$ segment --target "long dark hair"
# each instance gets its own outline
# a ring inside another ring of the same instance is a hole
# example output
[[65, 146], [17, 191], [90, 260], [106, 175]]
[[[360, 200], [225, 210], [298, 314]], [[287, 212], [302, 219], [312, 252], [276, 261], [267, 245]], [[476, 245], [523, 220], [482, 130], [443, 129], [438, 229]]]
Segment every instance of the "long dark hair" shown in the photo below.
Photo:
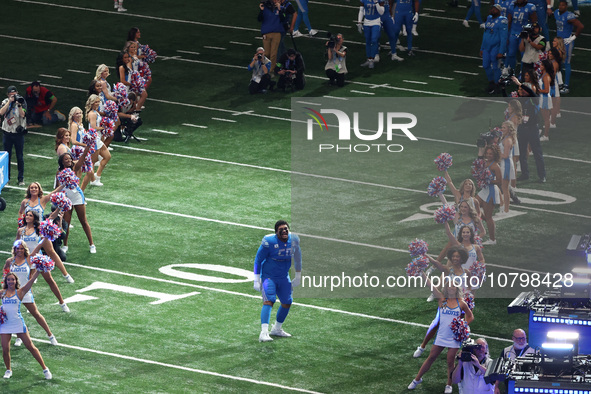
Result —
[[542, 61], [542, 64], [546, 72], [550, 77], [551, 82], [552, 84], [555, 76], [554, 68], [551, 61], [548, 59], [546, 59]]
[[[31, 212], [34, 218], [33, 225], [35, 232], [38, 236], [39, 232], [39, 229], [41, 217], [40, 219], [38, 212], [34, 210], [30, 210], [30, 211], [26, 212], [25, 217], [25, 221], [26, 219], [26, 214], [29, 214], [27, 213]], [[25, 226], [26, 228], [26, 223]]]
[[563, 62], [562, 56], [560, 52], [557, 48], [553, 47], [550, 50], [553, 56], [555, 61], [559, 64], [559, 71], [562, 67], [562, 60]]
[[129, 31], [127, 37], [127, 41], [136, 41], [136, 38], [135, 38], [137, 31], [141, 30], [137, 27], [132, 27]]

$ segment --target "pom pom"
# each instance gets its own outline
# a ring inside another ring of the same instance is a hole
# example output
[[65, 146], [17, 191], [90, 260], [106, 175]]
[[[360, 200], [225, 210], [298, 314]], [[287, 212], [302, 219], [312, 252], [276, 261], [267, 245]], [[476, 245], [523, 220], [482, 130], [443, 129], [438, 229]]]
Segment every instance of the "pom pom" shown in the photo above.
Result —
[[30, 258], [30, 261], [32, 265], [34, 264], [36, 270], [40, 271], [41, 272], [51, 272], [55, 267], [54, 261], [48, 256], [40, 254], [36, 254]]
[[59, 192], [51, 195], [51, 202], [61, 210], [59, 211], [66, 212], [72, 209], [72, 203], [70, 199], [68, 198], [64, 192]]
[[494, 176], [491, 172], [487, 167], [484, 159], [478, 159], [473, 162], [471, 169], [472, 174], [477, 181], [479, 188], [484, 188], [491, 183], [494, 178]]
[[113, 94], [118, 101], [122, 101], [120, 100], [125, 99], [128, 97], [128, 91], [127, 86], [122, 83], [118, 82], [120, 83], [115, 84], [113, 88]]
[[425, 255], [417, 257], [412, 260], [405, 269], [408, 276], [420, 276], [426, 270], [429, 265], [429, 260]]
[[[119, 106], [121, 109], [125, 109], [130, 106], [131, 102], [126, 96], [125, 98], [121, 98], [119, 101]], [[122, 112], [124, 112], [123, 110]]]
[[82, 142], [88, 146], [90, 146], [89, 152], [88, 152], [90, 155], [96, 152], [96, 141], [98, 137], [98, 135], [97, 131], [93, 128], [89, 128], [89, 130], [83, 135]]
[[469, 276], [473, 276], [478, 278], [480, 284], [482, 284], [486, 279], [486, 266], [483, 262], [476, 261], [468, 268]]
[[145, 79], [151, 78], [152, 73], [150, 68], [147, 62], [140, 62], [139, 69], [140, 70], [138, 70], [142, 78], [143, 77]]
[[115, 120], [117, 119], [118, 107], [119, 109], [118, 104], [111, 100], [107, 100], [104, 105], [103, 109], [105, 113], [105, 117], [101, 118], [103, 119], [106, 117]]
[[470, 310], [473, 310], [475, 306], [474, 298], [472, 294], [468, 294], [464, 299], [465, 302]]
[[445, 191], [446, 186], [447, 182], [445, 178], [440, 176], [434, 178], [431, 182], [428, 187], [427, 192], [429, 196], [434, 197]]
[[141, 95], [145, 89], [145, 79], [136, 71], [132, 71], [131, 74], [131, 89], [139, 95]]
[[410, 243], [409, 246], [409, 251], [411, 256], [414, 257], [421, 256], [427, 254], [428, 250], [428, 245], [424, 240], [416, 239]]
[[76, 188], [78, 186], [79, 182], [79, 178], [75, 175], [74, 171], [69, 168], [65, 168], [65, 169], [59, 172], [57, 176], [58, 182], [63, 185], [67, 188], [72, 190]]
[[452, 321], [450, 325], [451, 330], [454, 336], [454, 339], [459, 342], [463, 342], [469, 338], [470, 334], [470, 329], [468, 323], [464, 320], [460, 318], [456, 317]]
[[513, 91], [512, 93], [511, 91], [511, 97], [514, 98], [518, 98], [519, 96], [518, 92], [517, 91]]
[[483, 241], [481, 237], [477, 235], [475, 235], [474, 238], [475, 244], [479, 246], [482, 250], [484, 248], [483, 243]]
[[40, 223], [39, 228], [39, 232], [41, 236], [46, 238], [52, 242], [56, 239], [61, 235], [61, 228], [50, 220], [45, 220]]
[[439, 171], [444, 171], [451, 167], [452, 163], [452, 156], [448, 153], [441, 153], [434, 161]]
[[101, 118], [100, 126], [104, 128], [103, 129], [102, 133], [105, 138], [109, 138], [113, 136], [114, 135], [115, 123], [113, 119], [106, 117]]
[[71, 151], [72, 159], [75, 160], [79, 160], [79, 159], [82, 155], [84, 150], [81, 146], [77, 145], [73, 145], [75, 146], [72, 146]]
[[145, 56], [144, 60], [148, 63], [152, 63], [156, 60], [157, 56], [157, 53], [147, 45], [141, 45], [139, 46], [140, 52], [141, 54]]
[[448, 221], [453, 219], [456, 213], [456, 209], [454, 205], [450, 204], [446, 204], [437, 209], [434, 214], [434, 218], [437, 223], [442, 224]]
[[17, 223], [18, 221], [18, 226], [19, 228], [24, 226], [26, 225], [25, 221], [25, 217], [24, 216], [19, 218], [18, 217]]
[[0, 306], [0, 324], [2, 324], [6, 323], [8, 319], [7, 320], [7, 315], [4, 310], [2, 306]]
[[94, 168], [92, 161], [92, 159], [90, 155], [88, 155], [85, 157], [85, 161], [81, 169], [82, 172], [87, 173], [93, 172], [93, 168]]

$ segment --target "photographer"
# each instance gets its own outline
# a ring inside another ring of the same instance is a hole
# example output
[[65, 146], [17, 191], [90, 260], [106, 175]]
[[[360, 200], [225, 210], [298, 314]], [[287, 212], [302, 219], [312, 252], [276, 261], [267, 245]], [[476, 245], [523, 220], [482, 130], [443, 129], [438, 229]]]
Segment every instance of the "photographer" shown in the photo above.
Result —
[[[26, 127], [26, 117], [27, 105], [24, 98], [19, 95], [15, 86], [9, 86], [7, 90], [7, 98], [3, 100], [0, 109], [0, 114], [3, 118], [2, 124], [3, 138], [3, 149], [8, 152], [8, 163], [11, 163], [11, 156], [13, 145], [17, 156], [18, 176], [18, 182], [19, 186], [24, 186], [24, 134], [27, 132]], [[10, 180], [11, 165], [8, 165], [8, 176]]]
[[303, 59], [301, 55], [293, 49], [290, 49], [280, 57], [275, 68], [275, 74], [279, 75], [279, 79], [277, 83], [278, 88], [280, 88], [285, 91], [286, 88], [296, 89], [300, 90], [304, 88], [305, 84], [305, 78], [304, 73], [305, 67]]
[[271, 81], [271, 75], [269, 74], [271, 67], [271, 62], [265, 55], [265, 50], [260, 46], [256, 51], [251, 62], [248, 66], [248, 70], [253, 72], [249, 86], [249, 94], [266, 93], [268, 87], [275, 83]]
[[488, 345], [485, 339], [479, 337], [475, 342], [462, 347], [461, 355], [457, 359], [457, 363], [452, 375], [452, 380], [453, 384], [458, 384], [459, 394], [471, 394], [494, 393], [494, 384], [489, 384], [485, 382], [484, 376], [488, 366], [494, 361], [488, 355]]
[[539, 23], [535, 22], [524, 26], [520, 38], [519, 51], [523, 53], [522, 58], [522, 63], [521, 74], [523, 78], [525, 72], [529, 69], [534, 69], [534, 65], [539, 59], [546, 46], [546, 41], [544, 37], [540, 35], [540, 28]]
[[128, 94], [129, 104], [124, 107], [119, 107], [118, 117], [120, 121], [120, 125], [114, 133], [114, 140], [118, 142], [128, 142], [130, 138], [135, 138], [133, 134], [138, 127], [142, 126], [143, 122], [138, 113], [134, 110], [136, 97], [135, 91]]
[[326, 75], [329, 79], [330, 85], [336, 85], [343, 88], [345, 81], [345, 74], [347, 74], [346, 59], [347, 47], [343, 45], [343, 35], [339, 33], [335, 36], [330, 36], [329, 40], [326, 44], [327, 48], [327, 54], [328, 60], [325, 66]]
[[265, 0], [260, 2], [259, 6], [260, 10], [258, 17], [258, 21], [261, 22], [261, 33], [263, 40], [263, 45], [265, 53], [269, 55], [271, 62], [271, 67], [270, 71], [274, 70], [277, 59], [278, 51], [282, 35], [285, 31], [282, 19], [281, 4], [281, 0]]
[[25, 98], [29, 109], [27, 113], [27, 121], [28, 125], [46, 125], [66, 120], [64, 114], [54, 109], [57, 102], [58, 101], [56, 97], [51, 91], [44, 87], [42, 87], [38, 81], [34, 81], [26, 90]]

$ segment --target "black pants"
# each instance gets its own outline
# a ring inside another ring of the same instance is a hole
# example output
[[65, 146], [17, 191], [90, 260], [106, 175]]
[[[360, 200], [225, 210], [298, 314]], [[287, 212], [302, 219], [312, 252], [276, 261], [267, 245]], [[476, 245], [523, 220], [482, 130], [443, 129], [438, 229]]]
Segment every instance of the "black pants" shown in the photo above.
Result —
[[300, 90], [304, 88], [305, 84], [305, 77], [303, 73], [297, 73], [295, 79], [291, 79], [285, 75], [280, 75], [277, 85], [277, 87], [284, 90], [287, 88], [294, 88]]
[[3, 132], [3, 149], [8, 152], [8, 157], [9, 161], [8, 168], [8, 175], [10, 180], [11, 165], [10, 164], [12, 153], [13, 146], [15, 151], [17, 160], [18, 176], [18, 182], [22, 182], [24, 179], [24, 143], [25, 141], [24, 134], [20, 133], [13, 133]]
[[539, 132], [536, 125], [533, 127], [520, 127], [518, 133], [519, 152], [520, 158], [521, 173], [523, 177], [528, 178], [529, 176], [528, 161], [528, 143], [532, 151], [536, 164], [538, 177], [541, 179], [546, 177], [546, 173], [541, 144], [539, 138]]
[[327, 69], [326, 72], [327, 77], [329, 78], [330, 82], [331, 85], [335, 84], [340, 87], [343, 87], [345, 82], [345, 74], [343, 73], [338, 73], [334, 70], [331, 69]]
[[261, 78], [260, 82], [256, 82], [252, 79], [249, 85], [249, 90], [250, 94], [255, 94], [267, 89], [271, 81], [271, 78], [269, 74], [264, 74]]

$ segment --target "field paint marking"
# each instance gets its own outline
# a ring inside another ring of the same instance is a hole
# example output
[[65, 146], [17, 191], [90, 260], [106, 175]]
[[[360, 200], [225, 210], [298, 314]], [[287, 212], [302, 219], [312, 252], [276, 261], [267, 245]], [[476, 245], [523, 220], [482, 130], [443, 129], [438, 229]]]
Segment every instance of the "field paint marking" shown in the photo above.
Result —
[[[261, 385], [279, 388], [287, 390], [308, 393], [319, 393], [319, 392], [267, 382], [236, 376], [204, 370], [166, 363], [124, 355], [119, 353], [113, 353], [71, 345], [67, 345], [61, 342], [56, 346], [87, 352], [133, 361], [181, 370], [228, 379], [246, 382]], [[32, 340], [49, 344], [48, 340], [33, 338], [31, 338]]]
[[186, 126], [198, 128], [207, 128], [207, 126], [198, 125], [186, 123], [182, 123], [183, 126]]
[[27, 156], [40, 158], [53, 160], [55, 159], [54, 157], [50, 157], [34, 154], [27, 154]]
[[48, 78], [61, 79], [63, 78], [61, 76], [57, 76], [45, 74], [40, 74], [38, 75], [44, 77]]
[[200, 53], [191, 51], [181, 50], [176, 50], [177, 52], [182, 53], [197, 55], [200, 55]]
[[[109, 49], [90, 46], [85, 45], [68, 43], [55, 41], [46, 40], [38, 39], [34, 39], [22, 37], [18, 37], [18, 39], [35, 42], [52, 44], [69, 46], [73, 47], [89, 49], [105, 51], [111, 52], [115, 52], [119, 53], [121, 51], [117, 50]], [[0, 34], [0, 38], [8, 38], [13, 39], [17, 37]], [[20, 0], [14, 0], [17, 1], [22, 1]], [[88, 90], [80, 89], [86, 91]]]
[[445, 13], [446, 11], [438, 9], [427, 8], [423, 8], [423, 10], [442, 13]]
[[454, 78], [448, 77], [439, 76], [429, 75], [430, 78], [440, 79], [447, 80], [454, 80]]
[[328, 98], [340, 100], [349, 100], [349, 98], [345, 97], [341, 97], [326, 95], [323, 96], [324, 98]]
[[351, 26], [342, 25], [334, 24], [329, 24], [328, 26], [334, 27], [343, 28], [349, 29], [353, 27]]
[[297, 103], [308, 105], [322, 106], [321, 105], [323, 104], [317, 103], [313, 103], [302, 101], [297, 101]]
[[367, 92], [355, 90], [350, 90], [350, 92], [355, 93], [370, 95], [375, 95], [375, 93], [373, 92]]
[[152, 131], [168, 134], [178, 135], [178, 133], [176, 132], [172, 132], [164, 130], [158, 129], [151, 129]]
[[288, 108], [284, 108], [278, 107], [270, 106], [267, 108], [272, 109], [286, 111], [292, 112], [292, 110]]
[[238, 121], [234, 120], [227, 119], [221, 118], [213, 117], [210, 119], [224, 122], [235, 123]]
[[425, 85], [429, 84], [427, 82], [417, 81], [407, 80], [403, 80], [403, 82], [415, 84], [420, 84]]
[[455, 70], [452, 72], [456, 73], [469, 75], [476, 76], [480, 74], [478, 73], [476, 73], [464, 71], [459, 70]]
[[254, 44], [241, 42], [233, 41], [229, 41], [230, 43], [238, 45], [248, 46], [252, 46]]
[[71, 69], [67, 69], [66, 71], [75, 73], [86, 74], [90, 74], [90, 72], [78, 70]]
[[223, 51], [227, 50], [227, 48], [212, 46], [203, 46], [203, 48], [219, 50], [223, 50]]

